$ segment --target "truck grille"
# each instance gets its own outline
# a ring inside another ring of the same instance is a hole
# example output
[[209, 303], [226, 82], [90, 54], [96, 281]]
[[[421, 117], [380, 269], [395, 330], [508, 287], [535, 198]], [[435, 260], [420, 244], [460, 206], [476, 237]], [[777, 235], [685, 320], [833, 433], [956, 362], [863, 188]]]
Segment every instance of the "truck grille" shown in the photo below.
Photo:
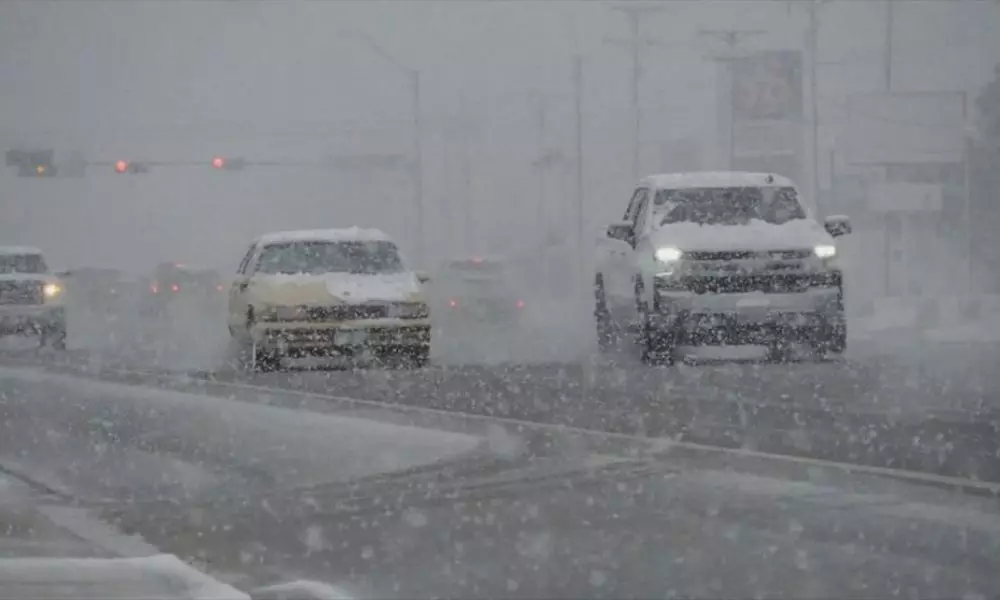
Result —
[[0, 304], [13, 305], [18, 305], [41, 304], [43, 300], [42, 288], [42, 284], [36, 281], [23, 282], [13, 281], [0, 282]]
[[338, 305], [337, 306], [315, 307], [306, 308], [306, 320], [321, 322], [356, 320], [386, 318], [388, 314], [388, 305]]
[[682, 253], [685, 259], [699, 261], [725, 261], [758, 259], [781, 260], [798, 260], [812, 257], [812, 251], [808, 249], [797, 249], [789, 250], [752, 251], [686, 251]]
[[770, 294], [803, 292], [811, 287], [841, 286], [841, 278], [839, 272], [815, 273], [786, 273], [704, 276], [687, 277], [681, 280], [681, 287], [698, 294], [746, 293], [757, 292]]

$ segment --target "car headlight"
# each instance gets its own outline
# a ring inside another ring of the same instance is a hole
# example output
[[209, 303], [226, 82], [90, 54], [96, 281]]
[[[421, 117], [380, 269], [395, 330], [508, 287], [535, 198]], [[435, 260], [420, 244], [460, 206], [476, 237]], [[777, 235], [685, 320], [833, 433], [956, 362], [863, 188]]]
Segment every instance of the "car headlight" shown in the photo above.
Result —
[[429, 315], [429, 310], [427, 304], [423, 302], [403, 302], [394, 304], [390, 308], [389, 313], [390, 317], [406, 319], [416, 319], [427, 318]]
[[814, 254], [819, 258], [823, 259], [827, 259], [834, 258], [837, 253], [836, 247], [831, 245], [819, 245], [814, 248]]
[[680, 260], [682, 256], [682, 252], [678, 249], [674, 247], [662, 247], [655, 250], [654, 257], [660, 262], [669, 264]]
[[42, 286], [42, 291], [45, 298], [51, 299], [56, 297], [60, 295], [63, 290], [62, 286], [56, 283], [47, 283]]

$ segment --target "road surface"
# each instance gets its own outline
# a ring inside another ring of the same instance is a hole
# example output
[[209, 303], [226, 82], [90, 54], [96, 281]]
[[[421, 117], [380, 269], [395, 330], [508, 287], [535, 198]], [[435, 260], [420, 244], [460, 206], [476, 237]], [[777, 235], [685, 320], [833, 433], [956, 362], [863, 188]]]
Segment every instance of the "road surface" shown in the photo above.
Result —
[[[1000, 525], [995, 498], [958, 494], [946, 481], [902, 479], [875, 470], [853, 473], [821, 463], [699, 449], [619, 436], [613, 445], [596, 434], [494, 419], [457, 419], [420, 409], [407, 413], [364, 404], [201, 381], [130, 375], [131, 383], [70, 373], [68, 368], [0, 367], [0, 463], [88, 508], [97, 516], [244, 589], [295, 579], [323, 581], [359, 597], [774, 597], [817, 598], [890, 595], [918, 590], [922, 596], [985, 597], [1000, 585], [994, 559], [1000, 547]], [[969, 482], [970, 492], [989, 493], [991, 486]]]

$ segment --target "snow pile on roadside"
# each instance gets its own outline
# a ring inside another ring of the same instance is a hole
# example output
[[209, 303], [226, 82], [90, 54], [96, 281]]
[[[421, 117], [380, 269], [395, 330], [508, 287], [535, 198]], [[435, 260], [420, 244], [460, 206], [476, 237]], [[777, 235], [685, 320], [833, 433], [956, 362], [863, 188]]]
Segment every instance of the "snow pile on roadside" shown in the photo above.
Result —
[[0, 559], [0, 599], [41, 598], [52, 600], [87, 598], [101, 598], [105, 600], [144, 598], [155, 598], [163, 600], [250, 600], [250, 596], [230, 586], [213, 579], [191, 567], [173, 555], [162, 554], [148, 557], [107, 559], [27, 558]]

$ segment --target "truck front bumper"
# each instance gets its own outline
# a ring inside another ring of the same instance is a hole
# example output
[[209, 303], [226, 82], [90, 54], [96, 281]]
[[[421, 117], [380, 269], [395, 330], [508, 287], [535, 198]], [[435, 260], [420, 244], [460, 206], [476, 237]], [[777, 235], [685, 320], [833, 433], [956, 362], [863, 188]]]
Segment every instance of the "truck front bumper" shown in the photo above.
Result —
[[793, 341], [812, 341], [844, 326], [843, 295], [840, 287], [818, 287], [795, 293], [766, 294], [757, 292], [725, 294], [698, 294], [680, 291], [658, 292], [653, 310], [649, 316], [649, 327], [659, 331], [668, 331], [678, 338], [678, 343], [693, 345], [715, 345], [765, 344], [777, 338]]

